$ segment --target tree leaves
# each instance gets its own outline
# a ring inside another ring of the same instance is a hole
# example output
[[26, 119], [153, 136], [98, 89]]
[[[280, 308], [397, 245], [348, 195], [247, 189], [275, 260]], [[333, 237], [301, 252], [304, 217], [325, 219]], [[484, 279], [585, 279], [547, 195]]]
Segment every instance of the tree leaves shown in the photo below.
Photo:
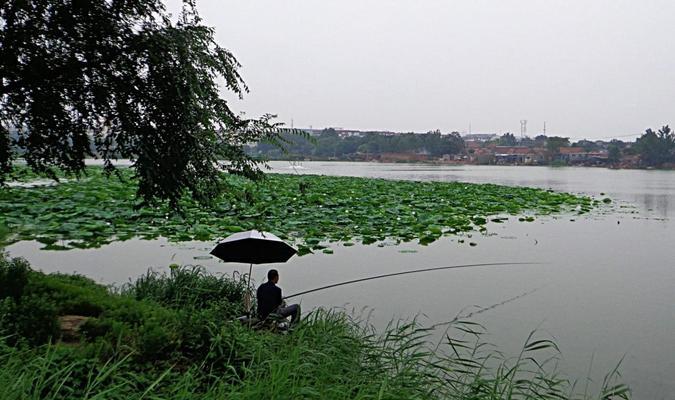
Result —
[[645, 133], [639, 138], [636, 141], [635, 147], [641, 156], [641, 161], [648, 166], [660, 166], [668, 162], [675, 162], [675, 134], [669, 126], [665, 125], [655, 133], [652, 129], [647, 129]]
[[201, 204], [209, 204], [224, 188], [217, 174], [222, 169], [254, 179], [262, 178], [259, 161], [244, 153], [244, 145], [263, 140], [280, 145], [282, 129], [267, 115], [260, 119], [244, 119], [234, 113], [220, 95], [219, 80], [230, 91], [240, 96], [248, 90], [238, 71], [240, 66], [233, 54], [216, 43], [213, 29], [202, 25], [193, 1], [185, 2], [183, 12], [175, 23], [167, 15], [160, 0], [96, 1], [25, 0], [4, 2], [0, 6], [0, 95], [0, 184], [11, 171], [10, 159], [19, 151], [33, 170], [58, 178], [55, 168], [78, 176], [85, 172], [83, 159], [94, 156], [102, 157], [108, 172], [114, 171], [112, 159], [127, 158], [133, 161], [138, 197], [148, 204], [166, 199], [174, 209], [185, 194]]

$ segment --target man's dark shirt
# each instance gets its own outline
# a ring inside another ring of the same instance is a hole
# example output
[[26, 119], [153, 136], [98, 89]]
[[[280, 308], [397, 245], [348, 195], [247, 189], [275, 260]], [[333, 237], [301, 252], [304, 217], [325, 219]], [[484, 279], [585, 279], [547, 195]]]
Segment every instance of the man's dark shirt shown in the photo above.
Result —
[[257, 313], [259, 318], [264, 319], [272, 312], [276, 310], [282, 303], [282, 293], [281, 288], [277, 287], [274, 282], [268, 281], [260, 285], [257, 291]]

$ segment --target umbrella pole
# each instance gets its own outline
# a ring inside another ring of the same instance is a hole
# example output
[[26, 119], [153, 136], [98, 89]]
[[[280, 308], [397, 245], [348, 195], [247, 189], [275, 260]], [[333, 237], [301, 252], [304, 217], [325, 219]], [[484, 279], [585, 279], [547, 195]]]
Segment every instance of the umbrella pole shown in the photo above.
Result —
[[251, 263], [249, 268], [248, 281], [247, 286], [250, 287], [251, 276], [252, 270], [252, 263]]
[[252, 263], [250, 263], [248, 278], [247, 287], [247, 300], [248, 300], [246, 305], [247, 309], [247, 312], [250, 312], [251, 306], [250, 285], [252, 270]]

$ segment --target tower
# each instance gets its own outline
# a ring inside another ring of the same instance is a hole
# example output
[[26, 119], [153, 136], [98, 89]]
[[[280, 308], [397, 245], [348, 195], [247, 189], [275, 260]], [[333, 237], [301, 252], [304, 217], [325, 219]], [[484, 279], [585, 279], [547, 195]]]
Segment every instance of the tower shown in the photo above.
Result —
[[525, 136], [527, 132], [527, 120], [520, 120], [520, 124], [521, 128], [520, 129], [520, 134], [522, 140]]

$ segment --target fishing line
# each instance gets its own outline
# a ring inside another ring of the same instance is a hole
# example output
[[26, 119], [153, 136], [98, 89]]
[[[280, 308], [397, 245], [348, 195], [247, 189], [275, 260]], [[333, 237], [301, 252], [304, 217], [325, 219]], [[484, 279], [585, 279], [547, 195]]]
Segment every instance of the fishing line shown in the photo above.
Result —
[[509, 298], [505, 300], [486, 307], [483, 307], [476, 305], [477, 309], [466, 314], [462, 315], [462, 311], [455, 317], [450, 321], [438, 323], [431, 326], [431, 330], [447, 324], [451, 324], [460, 320], [467, 319], [471, 317], [496, 308], [514, 301], [529, 295], [541, 289], [541, 287], [527, 291], [515, 296]]
[[443, 334], [440, 341], [436, 345], [433, 353], [436, 353], [445, 338], [449, 338], [448, 333], [454, 323], [471, 318], [472, 316], [480, 314], [484, 312], [489, 311], [524, 297], [530, 295], [543, 287], [539, 287], [525, 292], [495, 304], [486, 307], [474, 306], [479, 308], [462, 316], [462, 312], [466, 307], [455, 316], [452, 320], [435, 324], [428, 329], [434, 330], [442, 326], [446, 326], [445, 332]]
[[284, 297], [284, 299], [287, 299], [314, 292], [345, 285], [371, 280], [395, 276], [418, 273], [442, 270], [489, 266], [525, 265], [544, 264], [539, 262], [503, 262], [499, 263], [486, 263], [468, 264], [448, 266], [428, 268], [386, 274], [351, 280], [315, 288], [297, 293]]

